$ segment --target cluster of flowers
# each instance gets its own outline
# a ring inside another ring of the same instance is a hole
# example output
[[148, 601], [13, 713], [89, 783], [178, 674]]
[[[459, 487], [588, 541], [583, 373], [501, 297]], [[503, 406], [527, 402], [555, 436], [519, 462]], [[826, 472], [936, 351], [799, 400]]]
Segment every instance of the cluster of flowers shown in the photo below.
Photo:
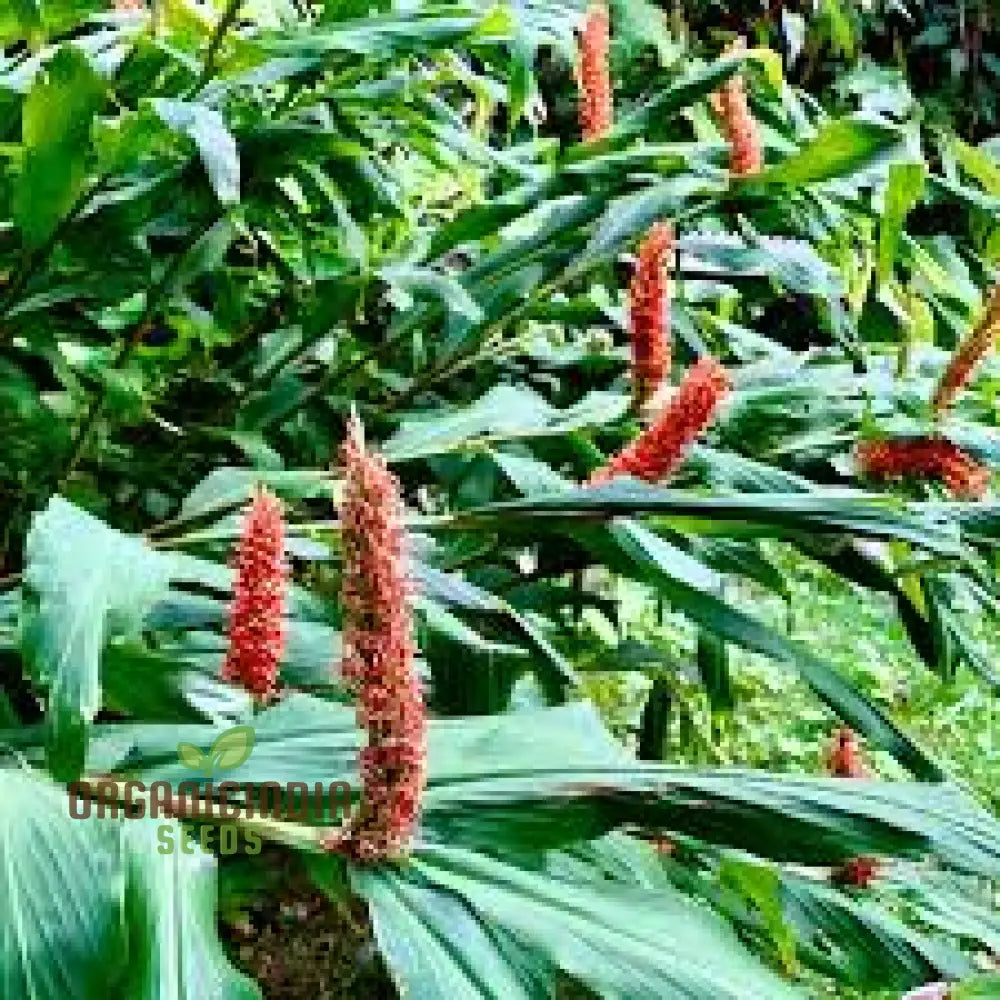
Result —
[[674, 246], [674, 234], [672, 226], [664, 221], [653, 225], [639, 247], [636, 266], [629, 292], [629, 312], [633, 391], [636, 407], [640, 409], [650, 402], [669, 375], [671, 360], [670, 325], [670, 285], [667, 269]]
[[284, 616], [287, 569], [285, 558], [283, 513], [280, 501], [261, 488], [255, 493], [244, 519], [240, 539], [233, 558], [236, 575], [229, 621], [229, 646], [222, 670], [223, 679], [238, 683], [259, 702], [266, 702], [276, 694], [278, 673], [285, 642]]
[[637, 438], [591, 475], [590, 485], [604, 483], [620, 475], [627, 475], [653, 483], [666, 479], [676, 470], [690, 446], [710, 423], [719, 405], [730, 389], [730, 379], [724, 368], [712, 357], [703, 357], [689, 369], [674, 395], [661, 412]]
[[991, 348], [1000, 330], [1000, 284], [993, 289], [984, 315], [953, 355], [938, 385], [933, 398], [933, 407], [936, 412], [941, 412], [950, 406], [968, 383], [975, 369]]
[[[329, 835], [326, 847], [364, 862], [403, 853], [413, 834], [425, 781], [426, 717], [419, 677], [416, 672], [405, 535], [399, 486], [381, 457], [366, 449], [360, 424], [352, 419], [342, 451], [346, 479], [341, 511], [344, 564], [342, 582], [344, 617], [342, 676], [356, 693], [359, 720], [369, 739], [359, 758], [363, 793], [359, 816], [346, 827]], [[281, 504], [262, 489], [256, 493], [245, 516], [234, 558], [236, 573], [229, 628], [230, 644], [223, 668], [223, 677], [240, 684], [259, 701], [268, 701], [276, 692], [285, 635], [283, 620], [287, 574]]]

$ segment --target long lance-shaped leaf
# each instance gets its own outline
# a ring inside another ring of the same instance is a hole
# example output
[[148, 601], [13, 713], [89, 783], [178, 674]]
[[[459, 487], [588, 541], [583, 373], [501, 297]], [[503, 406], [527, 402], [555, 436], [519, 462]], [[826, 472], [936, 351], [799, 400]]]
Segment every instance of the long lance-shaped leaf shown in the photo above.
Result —
[[847, 678], [800, 643], [789, 640], [754, 618], [734, 608], [720, 597], [693, 584], [672, 552], [663, 548], [661, 539], [635, 522], [622, 520], [612, 524], [609, 531], [624, 553], [644, 569], [659, 591], [664, 594], [675, 608], [717, 635], [740, 646], [794, 667], [814, 692], [844, 720], [889, 752], [915, 775], [926, 780], [942, 781], [945, 773], [882, 712], [859, 693]]
[[[697, 534], [793, 537], [795, 532], [855, 534], [866, 537], [906, 540], [940, 557], [961, 559], [965, 551], [954, 525], [943, 517], [938, 505], [904, 504], [898, 501], [850, 491], [704, 496], [627, 481], [594, 488], [582, 488], [489, 505], [456, 515], [449, 526], [465, 528], [491, 526], [514, 530], [521, 521], [602, 521], [624, 516], [657, 515], [672, 528]], [[538, 531], [537, 523], [527, 530]]]
[[[637, 1000], [738, 1000], [749, 995], [788, 1000], [802, 995], [758, 962], [717, 916], [664, 886], [655, 890], [609, 882], [594, 871], [592, 880], [571, 882], [553, 879], [548, 874], [461, 848], [435, 846], [416, 850], [405, 868], [373, 868], [352, 871], [352, 886], [368, 902], [378, 942], [402, 990], [424, 1000], [450, 1000], [454, 996], [514, 997], [547, 995], [552, 990], [540, 989], [556, 968], [607, 997], [628, 997]], [[506, 982], [510, 992], [496, 992]], [[410, 946], [415, 935], [420, 947]]]

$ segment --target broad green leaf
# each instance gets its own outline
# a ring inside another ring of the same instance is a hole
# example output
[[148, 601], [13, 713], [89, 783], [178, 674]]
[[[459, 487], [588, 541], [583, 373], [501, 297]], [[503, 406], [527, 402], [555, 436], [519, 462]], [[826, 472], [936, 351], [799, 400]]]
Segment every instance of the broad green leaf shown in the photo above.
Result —
[[203, 853], [199, 845], [186, 844], [187, 831], [181, 823], [149, 820], [133, 820], [125, 824], [123, 840], [127, 873], [124, 898], [125, 922], [129, 939], [127, 996], [132, 1000], [261, 1000], [261, 991], [228, 962], [218, 938], [216, 910], [216, 861], [212, 855]]
[[143, 540], [118, 533], [56, 495], [34, 519], [26, 541], [25, 584], [29, 594], [25, 624], [27, 648], [37, 677], [49, 690], [47, 721], [51, 769], [57, 777], [74, 778], [82, 766], [87, 727], [101, 703], [100, 666], [102, 651], [109, 634], [134, 634], [153, 604], [167, 592], [171, 559], [147, 546]]
[[6, 1000], [91, 1000], [98, 996], [113, 997], [124, 965], [117, 960], [123, 953], [118, 903], [117, 844], [115, 830], [99, 819], [71, 819], [68, 796], [44, 777], [0, 761], [0, 938], [0, 995]]
[[888, 184], [885, 195], [885, 202], [879, 230], [878, 261], [878, 276], [880, 282], [888, 281], [891, 276], [900, 236], [908, 213], [920, 198], [923, 191], [926, 168], [923, 163], [899, 163], [890, 166]]
[[974, 147], [957, 138], [952, 141], [950, 148], [962, 168], [979, 183], [988, 194], [994, 196], [1000, 196], [1000, 163], [986, 150]]
[[[276, 705], [254, 716], [252, 754], [225, 774], [225, 780], [235, 782], [324, 782], [348, 781], [355, 789], [359, 787], [357, 776], [358, 753], [363, 739], [352, 707], [325, 701], [305, 694], [290, 694]], [[212, 778], [195, 775], [178, 760], [177, 745], [182, 741], [198, 747], [211, 747], [225, 732], [227, 727], [195, 724], [108, 723], [97, 727], [88, 764], [91, 769], [113, 770], [125, 766], [146, 782], [165, 781], [175, 784], [186, 780], [204, 783]]]
[[496, 441], [547, 436], [559, 436], [581, 427], [605, 424], [618, 418], [627, 410], [628, 398], [617, 393], [594, 391], [566, 410], [553, 407], [544, 397], [528, 388], [499, 385], [465, 408], [449, 412], [436, 411], [433, 415], [404, 418], [400, 430], [382, 447], [387, 460], [396, 462], [445, 453], [463, 448], [477, 448]]
[[[714, 91], [727, 79], [739, 70], [745, 61], [752, 56], [747, 51], [724, 56], [705, 66], [701, 66], [682, 75], [680, 79], [641, 105], [615, 126], [609, 141], [642, 134], [651, 120], [662, 119], [675, 114]], [[584, 148], [578, 148], [573, 152], [578, 156], [583, 156], [588, 151]]]
[[823, 125], [817, 136], [795, 154], [753, 178], [753, 182], [801, 185], [826, 181], [852, 173], [871, 163], [874, 158], [900, 142], [901, 138], [899, 131], [882, 124], [861, 120], [839, 119]]
[[14, 192], [14, 217], [28, 246], [37, 247], [45, 242], [74, 207], [86, 187], [88, 158], [91, 144], [91, 126], [104, 101], [104, 85], [82, 53], [68, 45], [60, 48], [36, 80], [24, 103], [22, 118], [24, 161]]
[[[801, 996], [795, 988], [764, 968], [744, 948], [722, 920], [677, 893], [612, 883], [596, 874], [592, 881], [565, 881], [482, 854], [441, 845], [415, 851], [407, 868], [353, 870], [351, 882], [368, 903], [379, 942], [401, 984], [428, 1000], [455, 997], [454, 986], [505, 959], [504, 977], [518, 984], [511, 996], [538, 996], [536, 983], [555, 967], [604, 996], [656, 1000], [668, 997], [708, 1000], [762, 996], [779, 1000]], [[449, 914], [455, 914], [466, 927], [463, 934], [422, 935], [423, 956], [419, 959], [401, 944], [420, 927], [443, 926]], [[515, 952], [503, 946], [508, 939], [520, 943]], [[497, 996], [488, 987], [483, 996]]]
[[329, 473], [322, 470], [294, 470], [271, 472], [223, 466], [214, 470], [196, 485], [182, 502], [180, 515], [173, 524], [212, 514], [220, 514], [248, 502], [255, 484], [266, 485], [279, 495], [295, 499], [332, 497], [332, 482]]
[[[503, 526], [507, 532], [538, 521], [566, 526], [627, 516], [655, 515], [673, 529], [698, 534], [738, 537], [789, 537], [801, 531], [823, 534], [855, 534], [862, 537], [906, 540], [941, 557], [958, 559], [966, 555], [955, 527], [941, 517], [942, 509], [930, 504], [905, 504], [893, 499], [843, 490], [818, 490], [811, 492], [702, 496], [623, 479], [606, 486], [576, 489], [495, 504], [456, 514], [454, 522], [464, 528]], [[955, 506], [986, 528], [989, 505]]]

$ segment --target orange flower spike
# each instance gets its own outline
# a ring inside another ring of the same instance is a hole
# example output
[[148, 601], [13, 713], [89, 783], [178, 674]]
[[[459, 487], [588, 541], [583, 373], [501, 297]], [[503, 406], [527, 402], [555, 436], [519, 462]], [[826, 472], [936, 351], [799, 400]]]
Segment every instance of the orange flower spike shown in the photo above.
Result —
[[1000, 283], [993, 289], [985, 314], [955, 351], [936, 389], [932, 403], [935, 412], [940, 412], [949, 407], [968, 383], [975, 369], [991, 349], [1000, 331]]
[[906, 478], [923, 479], [941, 482], [956, 499], [977, 500], [983, 497], [989, 486], [989, 470], [979, 464], [970, 456], [946, 439], [939, 437], [868, 441], [857, 445], [855, 456], [860, 471], [873, 478], [889, 480]]
[[607, 7], [602, 3], [593, 3], [588, 9], [580, 32], [579, 51], [579, 61], [577, 73], [579, 92], [579, 117], [583, 141], [589, 142], [602, 139], [613, 127], [613, 102], [609, 63], [610, 35], [610, 20]]
[[629, 290], [629, 315], [633, 392], [636, 405], [641, 408], [652, 398], [669, 375], [671, 356], [670, 329], [670, 284], [668, 272], [669, 260], [674, 248], [674, 231], [669, 223], [659, 222], [652, 227], [639, 247], [637, 264]]
[[731, 384], [727, 371], [713, 358], [704, 356], [689, 370], [671, 400], [647, 429], [636, 439], [592, 475], [589, 482], [594, 485], [606, 482], [620, 475], [629, 475], [654, 484], [670, 476], [680, 464], [689, 448], [712, 420], [718, 407], [729, 391]]
[[[736, 176], [749, 176], [760, 172], [763, 167], [763, 153], [759, 132], [759, 127], [750, 110], [743, 77], [735, 73], [711, 97], [712, 107], [720, 121], [721, 128], [730, 146], [730, 173]], [[739, 39], [728, 49], [726, 55], [746, 49], [743, 39]]]

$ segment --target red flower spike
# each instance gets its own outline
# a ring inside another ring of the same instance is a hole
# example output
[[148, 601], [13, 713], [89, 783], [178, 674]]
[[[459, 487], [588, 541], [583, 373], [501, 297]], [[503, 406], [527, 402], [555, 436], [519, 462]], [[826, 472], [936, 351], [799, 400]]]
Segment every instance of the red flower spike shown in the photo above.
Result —
[[255, 494], [244, 518], [240, 540], [234, 553], [236, 576], [229, 623], [229, 647], [222, 671], [223, 678], [240, 684], [258, 700], [267, 702], [276, 692], [279, 666], [284, 647], [285, 634], [283, 621], [287, 572], [284, 551], [284, 529], [282, 507], [278, 499], [262, 489]]
[[629, 291], [629, 312], [633, 391], [636, 406], [641, 408], [652, 398], [669, 375], [671, 356], [669, 307], [670, 303], [669, 261], [674, 247], [674, 232], [669, 223], [661, 222], [653, 226], [639, 247], [637, 264]]
[[347, 853], [358, 861], [373, 861], [403, 853], [413, 835], [426, 778], [426, 714], [419, 679], [416, 673], [406, 535], [403, 525], [399, 484], [382, 457], [366, 449], [360, 423], [352, 417], [341, 453], [346, 481], [340, 512], [344, 561], [342, 583], [344, 618], [342, 674], [356, 692], [359, 724], [367, 731], [368, 745], [361, 751], [360, 766], [363, 793], [360, 817], [349, 829], [326, 838], [326, 847]]
[[848, 727], [844, 726], [837, 729], [827, 755], [826, 763], [828, 772], [834, 777], [857, 778], [863, 778], [868, 776], [867, 769], [861, 755], [860, 747], [855, 732]]
[[675, 471], [690, 446], [710, 423], [718, 406], [731, 387], [730, 379], [724, 368], [712, 357], [703, 357], [689, 370], [672, 398], [652, 424], [636, 439], [592, 475], [589, 482], [594, 485], [606, 482], [620, 475], [628, 475], [653, 483], [663, 480]]
[[960, 345], [952, 357], [936, 389], [932, 403], [935, 412], [940, 412], [950, 406], [968, 383], [977, 366], [991, 349], [1000, 331], [1000, 283], [993, 290], [984, 316]]
[[610, 21], [607, 7], [602, 3], [593, 3], [588, 9], [581, 29], [579, 45], [579, 63], [577, 73], [579, 93], [579, 116], [582, 138], [587, 142], [599, 140], [609, 132], [613, 125], [613, 108], [609, 61], [610, 35]]
[[[759, 173], [763, 166], [763, 154], [758, 125], [750, 110], [743, 77], [737, 74], [732, 76], [712, 95], [711, 102], [730, 147], [730, 173], [737, 176], [746, 176]], [[744, 39], [739, 39], [727, 50], [727, 54], [742, 51], [745, 47]]]
[[940, 481], [956, 499], [971, 500], [981, 499], [989, 486], [989, 471], [948, 440], [940, 437], [870, 441], [860, 443], [856, 449], [856, 458], [859, 470], [875, 479], [893, 479], [910, 478]]

